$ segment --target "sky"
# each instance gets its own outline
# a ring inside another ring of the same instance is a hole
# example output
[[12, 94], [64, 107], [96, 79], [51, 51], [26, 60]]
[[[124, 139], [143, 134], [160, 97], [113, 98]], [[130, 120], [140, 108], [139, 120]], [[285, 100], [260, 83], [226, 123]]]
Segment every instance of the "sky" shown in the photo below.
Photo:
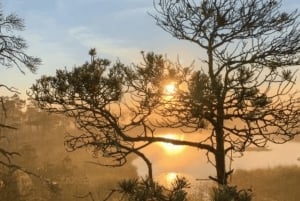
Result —
[[[27, 51], [29, 54], [41, 58], [43, 63], [35, 74], [25, 71], [25, 76], [16, 68], [5, 69], [0, 67], [0, 79], [1, 83], [18, 88], [20, 92], [24, 95], [26, 91], [41, 75], [54, 75], [57, 69], [66, 68], [71, 68], [76, 65], [80, 65], [89, 60], [88, 52], [90, 48], [96, 48], [99, 57], [103, 58], [107, 58], [113, 61], [118, 59], [125, 64], [138, 63], [142, 58], [140, 53], [142, 50], [146, 52], [151, 51], [165, 55], [172, 60], [176, 60], [178, 56], [182, 62], [188, 64], [200, 58], [201, 50], [193, 44], [186, 41], [180, 41], [176, 39], [156, 25], [156, 22], [150, 14], [155, 14], [152, 0], [1, 0], [1, 8], [5, 15], [13, 13], [24, 19], [26, 28], [24, 31], [16, 33], [27, 41], [29, 47]], [[288, 10], [300, 8], [300, 2], [297, 0], [282, 0], [283, 7]]]

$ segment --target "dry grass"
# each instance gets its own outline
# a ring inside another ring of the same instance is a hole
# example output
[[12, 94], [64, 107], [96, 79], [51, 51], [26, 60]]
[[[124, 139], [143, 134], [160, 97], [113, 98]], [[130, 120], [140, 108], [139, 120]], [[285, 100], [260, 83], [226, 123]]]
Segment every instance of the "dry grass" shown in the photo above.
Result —
[[250, 171], [240, 170], [236, 171], [232, 179], [232, 184], [244, 189], [251, 188], [254, 193], [254, 201], [300, 201], [300, 167], [296, 166], [289, 166], [287, 167], [278, 167], [266, 169], [258, 169]]

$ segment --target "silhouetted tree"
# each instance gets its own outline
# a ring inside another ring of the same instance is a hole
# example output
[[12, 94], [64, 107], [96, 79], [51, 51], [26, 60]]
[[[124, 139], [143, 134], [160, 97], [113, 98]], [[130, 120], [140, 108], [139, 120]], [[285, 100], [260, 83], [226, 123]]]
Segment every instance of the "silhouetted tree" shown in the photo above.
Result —
[[296, 71], [292, 69], [300, 63], [300, 47], [299, 14], [296, 10], [290, 13], [280, 11], [281, 1], [273, 0], [264, 1], [254, 0], [247, 1], [233, 0], [229, 1], [223, 0], [204, 0], [195, 2], [190, 0], [159, 0], [156, 9], [157, 13], [154, 17], [158, 25], [177, 39], [189, 41], [196, 45], [203, 50], [203, 55], [199, 55], [202, 61], [202, 68], [193, 72], [187, 83], [188, 87], [188, 92], [181, 95], [178, 103], [173, 105], [170, 110], [164, 110], [166, 116], [176, 116], [176, 121], [166, 121], [166, 126], [189, 127], [196, 131], [203, 126], [203, 121], [212, 132], [206, 140], [199, 142], [210, 145], [208, 156], [212, 155], [214, 159], [210, 160], [216, 168], [217, 174], [213, 179], [220, 184], [227, 184], [227, 179], [232, 170], [226, 167], [226, 156], [230, 156], [232, 152], [243, 152], [248, 145], [263, 147], [270, 141], [276, 143], [283, 143], [293, 138], [299, 131], [299, 98], [298, 93], [293, 91], [296, 81], [295, 77]]
[[[206, 51], [202, 68], [183, 67], [177, 63], [172, 63], [160, 55], [142, 53], [143, 63], [136, 65], [126, 66], [118, 62], [110, 66], [110, 61], [93, 57], [90, 62], [69, 70], [57, 70], [56, 76], [44, 76], [33, 85], [31, 96], [42, 109], [55, 113], [62, 113], [75, 119], [78, 127], [85, 132], [81, 135], [69, 135], [66, 141], [67, 148], [72, 151], [81, 148], [92, 148], [95, 154], [101, 153], [105, 157], [112, 159], [111, 163], [102, 165], [119, 166], [124, 164], [128, 155], [132, 153], [144, 159], [149, 169], [149, 177], [152, 178], [151, 161], [142, 153], [142, 149], [155, 142], [163, 142], [194, 147], [207, 151], [208, 160], [216, 167], [216, 177], [210, 177], [220, 184], [226, 184], [232, 169], [226, 166], [226, 157], [230, 159], [233, 152], [242, 153], [246, 147], [252, 145], [264, 148], [267, 142], [284, 143], [299, 133], [299, 95], [292, 90], [295, 85], [295, 72], [288, 67], [299, 65], [300, 39], [297, 10], [289, 14], [280, 12], [280, 3], [276, 1], [225, 1], [219, 0], [194, 2], [190, 1], [173, 1], [161, 0], [156, 8], [159, 14], [155, 18], [160, 26], [179, 39], [185, 39], [193, 42]], [[180, 128], [184, 131], [199, 133], [200, 140], [196, 141], [169, 139], [159, 135], [159, 128]], [[171, 93], [165, 90], [164, 86], [172, 81], [176, 86], [176, 91]], [[205, 128], [211, 131], [210, 134], [203, 134], [200, 129]]]
[[35, 72], [37, 70], [37, 66], [40, 65], [41, 61], [39, 58], [31, 56], [26, 53], [27, 45], [25, 40], [21, 37], [14, 34], [14, 31], [21, 31], [25, 28], [23, 20], [14, 14], [10, 14], [5, 16], [1, 10], [0, 15], [0, 64], [7, 67], [17, 67], [23, 73], [24, 73], [23, 69], [23, 65], [28, 68], [31, 72]]
[[[37, 66], [41, 64], [41, 59], [31, 56], [26, 53], [27, 45], [24, 39], [14, 33], [16, 31], [21, 31], [25, 28], [23, 20], [16, 15], [12, 14], [5, 16], [2, 10], [0, 10], [0, 65], [3, 67], [17, 67], [21, 73], [25, 74], [24, 67], [29, 68], [30, 72], [34, 72], [37, 70]], [[12, 167], [11, 162], [11, 157], [17, 153], [3, 149], [0, 144], [0, 160], [0, 164], [8, 167]], [[0, 112], [1, 120], [6, 119], [8, 113], [5, 104], [7, 104], [8, 99], [0, 95]], [[9, 124], [4, 123], [4, 121], [0, 121], [0, 143], [1, 143], [5, 135], [1, 132], [6, 132], [2, 129], [16, 129], [16, 127]], [[17, 89], [8, 86], [4, 84], [0, 83], [0, 88], [4, 88], [9, 92], [18, 93]], [[3, 156], [6, 160], [1, 160]]]
[[99, 152], [105, 157], [112, 159], [111, 163], [102, 164], [109, 166], [121, 166], [126, 163], [128, 154], [135, 154], [143, 159], [149, 167], [149, 177], [152, 178], [152, 172], [151, 163], [141, 151], [144, 148], [155, 142], [161, 141], [184, 145], [189, 145], [197, 147], [205, 146], [198, 143], [164, 138], [156, 136], [150, 121], [156, 115], [151, 112], [156, 106], [160, 105], [163, 93], [162, 86], [163, 78], [169, 76], [169, 66], [165, 66], [165, 61], [162, 56], [152, 54], [148, 54], [144, 56], [144, 66], [136, 66], [129, 68], [118, 62], [111, 66], [109, 61], [105, 59], [92, 59], [92, 63], [86, 63], [70, 71], [66, 70], [57, 70], [56, 76], [44, 76], [40, 79], [32, 87], [32, 91], [31, 98], [37, 101], [39, 107], [53, 113], [62, 113], [68, 116], [75, 118], [77, 126], [85, 132], [81, 135], [69, 135], [66, 139], [66, 148], [71, 151], [85, 147], [92, 148], [96, 156]]

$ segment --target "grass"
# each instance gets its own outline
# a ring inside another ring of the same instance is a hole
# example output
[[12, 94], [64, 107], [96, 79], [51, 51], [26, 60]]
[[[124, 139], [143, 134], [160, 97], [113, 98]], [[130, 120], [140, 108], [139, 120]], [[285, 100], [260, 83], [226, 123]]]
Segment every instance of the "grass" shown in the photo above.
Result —
[[243, 170], [238, 170], [234, 173], [231, 184], [236, 185], [240, 188], [246, 189], [250, 188], [253, 190], [254, 196], [253, 201], [300, 201], [300, 190], [299, 192], [300, 184], [300, 167], [296, 166], [282, 166], [278, 167], [265, 169], [258, 169], [249, 171]]

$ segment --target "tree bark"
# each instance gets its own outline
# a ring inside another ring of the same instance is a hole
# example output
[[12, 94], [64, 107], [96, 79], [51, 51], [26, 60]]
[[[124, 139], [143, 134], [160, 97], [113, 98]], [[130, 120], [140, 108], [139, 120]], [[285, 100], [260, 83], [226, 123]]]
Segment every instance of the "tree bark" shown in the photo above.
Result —
[[224, 139], [224, 134], [222, 128], [217, 128], [216, 131], [216, 147], [215, 160], [217, 173], [217, 177], [216, 179], [219, 185], [227, 185], [227, 180], [226, 169], [225, 158]]

